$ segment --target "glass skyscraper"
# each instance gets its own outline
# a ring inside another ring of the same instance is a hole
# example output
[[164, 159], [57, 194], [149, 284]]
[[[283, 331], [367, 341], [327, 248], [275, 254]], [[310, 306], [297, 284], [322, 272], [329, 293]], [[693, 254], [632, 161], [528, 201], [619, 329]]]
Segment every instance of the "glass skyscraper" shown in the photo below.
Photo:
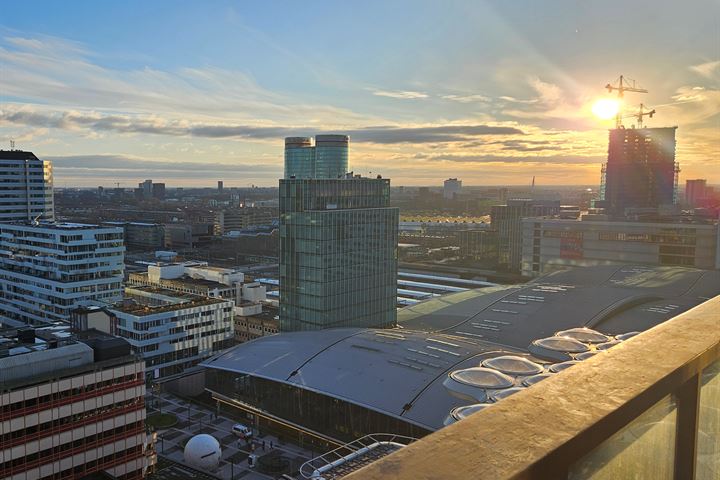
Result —
[[306, 179], [310, 178], [327, 179], [335, 179], [342, 178], [348, 170], [348, 153], [349, 137], [345, 135], [317, 135], [315, 139], [315, 146], [312, 146], [310, 137], [289, 137], [285, 139], [285, 163], [284, 178], [291, 178]]
[[397, 270], [397, 249], [399, 209], [389, 207], [390, 182], [386, 179], [372, 179], [349, 175], [339, 179], [280, 179], [280, 325], [282, 331], [310, 330], [341, 327], [390, 327], [396, 324]]

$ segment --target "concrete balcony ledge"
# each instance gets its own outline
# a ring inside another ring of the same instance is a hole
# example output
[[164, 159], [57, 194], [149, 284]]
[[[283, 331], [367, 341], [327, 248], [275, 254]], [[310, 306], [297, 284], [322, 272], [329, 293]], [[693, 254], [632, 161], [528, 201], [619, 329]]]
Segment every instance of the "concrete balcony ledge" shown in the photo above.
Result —
[[[701, 371], [720, 358], [720, 295], [599, 355], [593, 357], [467, 418], [426, 437], [348, 476], [345, 480], [379, 480], [558, 479], [567, 478], [571, 466], [669, 394], [677, 400], [677, 432], [675, 440], [674, 478], [690, 479], [695, 477], [695, 457], [697, 452], [698, 400]], [[671, 450], [654, 452], [658, 459], [672, 455]]]

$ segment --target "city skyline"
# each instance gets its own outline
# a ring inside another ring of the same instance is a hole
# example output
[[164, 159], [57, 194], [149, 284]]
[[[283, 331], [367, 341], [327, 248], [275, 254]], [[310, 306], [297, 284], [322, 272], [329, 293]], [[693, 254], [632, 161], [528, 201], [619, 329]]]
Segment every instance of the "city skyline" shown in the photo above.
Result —
[[647, 127], [677, 126], [677, 160], [682, 166], [681, 180], [706, 177], [711, 184], [720, 182], [717, 170], [720, 64], [715, 23], [720, 7], [712, 2], [679, 11], [670, 3], [653, 5], [652, 22], [647, 21], [649, 5], [577, 5], [571, 2], [550, 12], [529, 1], [509, 4], [408, 2], [368, 3], [350, 10], [328, 3], [316, 3], [299, 10], [285, 10], [278, 4], [244, 6], [222, 1], [185, 5], [181, 12], [166, 1], [123, 9], [93, 3], [8, 5], [0, 29], [0, 135], [5, 145], [14, 138], [17, 148], [34, 151], [42, 160], [53, 160], [56, 186], [134, 185], [149, 177], [176, 186], [211, 186], [220, 178], [228, 186], [274, 186], [282, 174], [283, 137], [333, 133], [348, 134], [353, 145], [352, 168], [359, 173], [376, 172], [393, 179], [394, 185], [438, 185], [451, 174], [469, 185], [529, 184], [534, 175], [539, 185], [599, 184], [612, 120], [600, 120], [590, 112], [595, 101], [610, 97], [602, 87], [622, 73], [636, 79], [650, 93], [625, 97], [630, 113], [640, 101], [658, 111]]

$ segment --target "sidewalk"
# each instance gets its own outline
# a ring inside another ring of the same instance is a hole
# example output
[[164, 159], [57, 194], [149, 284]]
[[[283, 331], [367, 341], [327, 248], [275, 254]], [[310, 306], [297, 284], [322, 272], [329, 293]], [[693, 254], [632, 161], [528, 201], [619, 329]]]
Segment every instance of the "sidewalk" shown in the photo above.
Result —
[[[174, 413], [178, 418], [178, 423], [173, 427], [159, 432], [156, 448], [159, 454], [178, 462], [184, 462], [183, 453], [183, 446], [192, 436], [202, 433], [213, 435], [219, 442], [223, 451], [220, 466], [215, 472], [208, 472], [222, 479], [264, 480], [277, 478], [257, 472], [255, 469], [248, 468], [247, 458], [250, 453], [248, 445], [234, 434], [231, 429], [236, 422], [222, 415], [215, 419], [215, 411], [186, 401], [167, 393], [163, 393], [158, 396], [148, 392], [147, 398], [153, 403], [160, 397], [162, 404], [162, 412]], [[312, 452], [300, 448], [294, 445], [279, 445], [277, 438], [271, 435], [254, 437], [257, 446], [254, 453], [259, 457], [271, 453], [270, 443], [273, 443], [275, 451], [297, 468], [303, 463], [311, 458]], [[265, 451], [261, 446], [265, 440]]]

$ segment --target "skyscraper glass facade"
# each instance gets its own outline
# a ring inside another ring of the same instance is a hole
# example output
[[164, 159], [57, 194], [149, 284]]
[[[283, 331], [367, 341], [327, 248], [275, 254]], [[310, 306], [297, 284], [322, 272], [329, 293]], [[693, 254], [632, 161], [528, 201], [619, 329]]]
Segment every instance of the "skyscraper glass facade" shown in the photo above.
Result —
[[388, 327], [396, 324], [398, 209], [389, 207], [389, 179], [349, 178], [340, 179], [286, 179], [280, 181], [280, 322], [282, 331], [309, 330], [342, 327]]
[[348, 170], [348, 153], [349, 137], [344, 135], [316, 135], [315, 160], [315, 178], [326, 178], [331, 179], [343, 177]]
[[349, 137], [345, 135], [317, 135], [315, 146], [311, 146], [311, 137], [289, 137], [285, 139], [285, 159], [284, 178], [322, 178], [335, 179], [343, 177], [348, 170], [348, 153]]
[[284, 178], [315, 178], [315, 149], [311, 144], [311, 138], [307, 137], [289, 137], [285, 139], [285, 149]]

